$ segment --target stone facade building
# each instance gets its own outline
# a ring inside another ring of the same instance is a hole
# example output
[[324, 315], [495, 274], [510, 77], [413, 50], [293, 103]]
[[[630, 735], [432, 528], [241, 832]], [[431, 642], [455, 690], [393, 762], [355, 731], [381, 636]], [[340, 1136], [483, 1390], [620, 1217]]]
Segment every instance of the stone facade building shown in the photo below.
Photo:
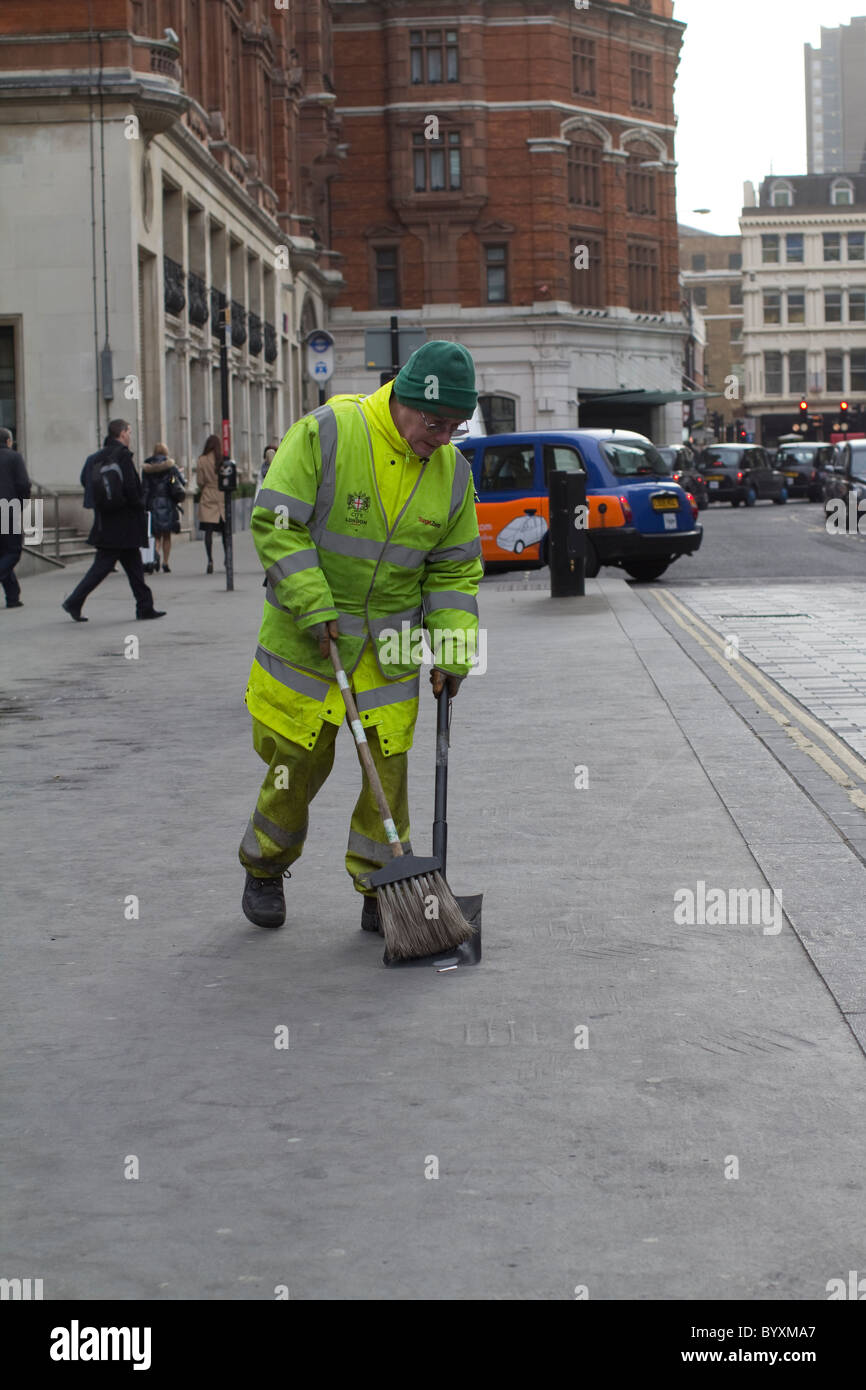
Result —
[[220, 433], [219, 334], [221, 307], [231, 306], [231, 414], [234, 455], [244, 477], [257, 471], [264, 447], [317, 401], [302, 372], [303, 335], [325, 321], [327, 304], [343, 284], [330, 242], [329, 184], [340, 164], [328, 7], [319, 0], [292, 0], [291, 8], [263, 0], [65, 0], [63, 5], [7, 0], [0, 10], [0, 393], [0, 408], [40, 484], [76, 491], [83, 458], [101, 442], [109, 417], [129, 417], [138, 461], [161, 439], [184, 467], [191, 468], [208, 433]]
[[[713, 435], [718, 439], [733, 438], [734, 421], [744, 416], [742, 248], [740, 236], [718, 236], [687, 226], [680, 226], [680, 259], [684, 288], [702, 315], [706, 331], [704, 385], [708, 394], [708, 418], [718, 417]], [[729, 380], [736, 377], [736, 385]]]
[[[746, 414], [760, 418], [761, 440], [772, 445], [781, 434], [801, 431], [806, 438], [830, 439], [831, 435], [864, 429], [866, 398], [866, 174], [771, 177], [763, 181], [756, 199], [752, 185], [746, 184], [746, 203], [741, 216], [744, 289], [744, 359], [746, 378]], [[805, 401], [808, 409], [801, 412], [799, 401]], [[847, 401], [847, 413], [839, 408]]]
[[[420, 5], [397, 0], [332, 0], [335, 83], [347, 158], [332, 186], [333, 245], [342, 255], [346, 288], [333, 307], [329, 324], [338, 344], [333, 390], [370, 390], [379, 380], [365, 365], [365, 327], [386, 327], [393, 313], [405, 327], [464, 342], [475, 356], [488, 428], [532, 429], [615, 423], [669, 438], [681, 438], [681, 380], [686, 331], [680, 297], [674, 181], [673, 85], [685, 26], [674, 20], [672, 0], [594, 0], [585, 9], [565, 0], [439, 0]], [[592, 405], [595, 395], [646, 390], [648, 404], [628, 398]]]

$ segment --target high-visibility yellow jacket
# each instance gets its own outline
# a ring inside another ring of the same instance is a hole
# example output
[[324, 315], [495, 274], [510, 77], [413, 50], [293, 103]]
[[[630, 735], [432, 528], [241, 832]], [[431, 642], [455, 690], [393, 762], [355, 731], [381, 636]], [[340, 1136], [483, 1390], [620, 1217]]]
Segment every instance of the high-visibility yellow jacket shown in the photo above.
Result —
[[369, 396], [340, 394], [294, 424], [275, 455], [252, 511], [251, 528], [269, 583], [257, 650], [246, 694], [247, 707], [256, 718], [306, 746], [313, 747], [323, 721], [340, 723], [345, 714], [332, 667], [307, 629], [323, 621], [338, 620], [340, 658], [352, 681], [363, 723], [377, 725], [384, 753], [402, 752], [411, 745], [418, 702], [421, 628], [427, 628], [439, 669], [465, 676], [477, 649], [477, 590], [483, 571], [470, 465], [449, 443], [422, 461], [395, 428], [389, 409], [391, 382]]

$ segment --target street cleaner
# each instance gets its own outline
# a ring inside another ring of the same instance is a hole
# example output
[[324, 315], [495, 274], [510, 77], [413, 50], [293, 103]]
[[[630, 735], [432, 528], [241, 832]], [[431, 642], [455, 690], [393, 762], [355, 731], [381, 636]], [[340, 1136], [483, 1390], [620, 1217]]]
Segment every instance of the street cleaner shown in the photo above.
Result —
[[[304, 849], [310, 804], [333, 768], [336, 735], [346, 713], [329, 654], [332, 637], [354, 690], [361, 722], [405, 852], [411, 854], [407, 782], [408, 760], [418, 708], [423, 628], [433, 648], [432, 690], [455, 696], [477, 653], [477, 592], [483, 569], [471, 470], [449, 439], [476, 407], [474, 363], [463, 345], [431, 340], [415, 351], [395, 379], [370, 395], [338, 395], [296, 422], [281, 443], [254, 505], [250, 528], [268, 580], [264, 612], [246, 694], [254, 749], [269, 767], [238, 854], [247, 875], [241, 905], [247, 918], [260, 927], [279, 928], [287, 918], [282, 880]], [[379, 810], [365, 773], [352, 815], [345, 863], [357, 891], [364, 895], [361, 928], [380, 931], [377, 901], [368, 876], [392, 858]]]

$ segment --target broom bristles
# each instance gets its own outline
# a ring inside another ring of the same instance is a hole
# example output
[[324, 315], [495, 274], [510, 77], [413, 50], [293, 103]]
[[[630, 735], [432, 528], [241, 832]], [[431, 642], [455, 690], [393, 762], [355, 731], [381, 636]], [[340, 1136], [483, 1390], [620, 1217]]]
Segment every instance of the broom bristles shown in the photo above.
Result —
[[[444, 877], [438, 872], [416, 875], [378, 888], [379, 915], [388, 955], [393, 959], [411, 959], [452, 949], [471, 939], [476, 930], [465, 919]], [[439, 914], [428, 918], [426, 910], [431, 896], [435, 901]]]

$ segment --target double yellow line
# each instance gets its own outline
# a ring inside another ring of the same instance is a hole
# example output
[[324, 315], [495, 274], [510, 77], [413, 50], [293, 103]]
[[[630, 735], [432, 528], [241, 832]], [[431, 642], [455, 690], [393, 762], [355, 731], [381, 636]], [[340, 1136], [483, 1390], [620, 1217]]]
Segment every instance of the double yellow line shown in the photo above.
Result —
[[750, 661], [740, 654], [733, 661], [724, 656], [725, 639], [670, 593], [653, 590], [656, 600], [675, 622], [712, 657], [756, 704], [777, 723], [798, 749], [805, 753], [845, 791], [853, 805], [866, 812], [866, 762], [825, 726], [790, 699]]

